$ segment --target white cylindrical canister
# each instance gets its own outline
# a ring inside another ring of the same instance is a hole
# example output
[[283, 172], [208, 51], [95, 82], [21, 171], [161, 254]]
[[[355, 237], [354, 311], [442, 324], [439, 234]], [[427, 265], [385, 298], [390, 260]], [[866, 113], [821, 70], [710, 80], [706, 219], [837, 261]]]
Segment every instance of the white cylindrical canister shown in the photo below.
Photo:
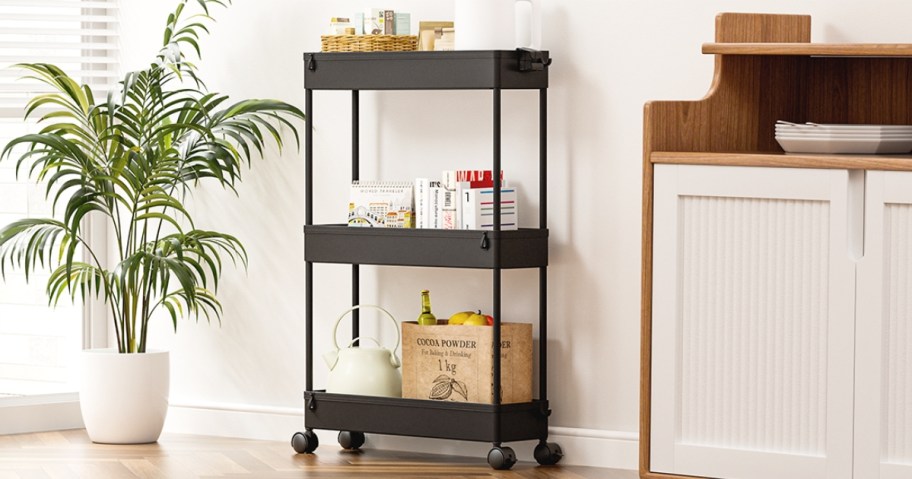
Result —
[[454, 7], [455, 49], [460, 50], [509, 50], [515, 48], [514, 22], [515, 0], [454, 0]]
[[515, 38], [514, 43], [516, 48], [533, 48], [533, 5], [531, 0], [515, 0], [514, 13], [514, 34]]

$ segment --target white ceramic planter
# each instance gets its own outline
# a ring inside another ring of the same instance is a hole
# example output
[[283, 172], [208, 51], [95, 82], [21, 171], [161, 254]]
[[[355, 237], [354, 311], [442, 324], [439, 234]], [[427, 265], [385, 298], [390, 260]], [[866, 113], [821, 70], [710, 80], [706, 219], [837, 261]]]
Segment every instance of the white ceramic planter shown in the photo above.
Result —
[[156, 442], [161, 433], [168, 408], [169, 380], [169, 353], [164, 351], [130, 354], [120, 354], [114, 349], [97, 349], [84, 351], [81, 358], [82, 378], [80, 389], [80, 406], [88, 435], [93, 442], [115, 444], [138, 444]]

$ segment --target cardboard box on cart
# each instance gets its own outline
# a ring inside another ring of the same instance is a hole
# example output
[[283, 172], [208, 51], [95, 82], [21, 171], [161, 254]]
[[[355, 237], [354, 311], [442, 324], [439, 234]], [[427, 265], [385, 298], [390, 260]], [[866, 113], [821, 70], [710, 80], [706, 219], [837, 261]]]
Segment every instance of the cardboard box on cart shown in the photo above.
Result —
[[[493, 328], [489, 326], [449, 326], [443, 322], [435, 326], [421, 326], [414, 322], [402, 322], [402, 363], [403, 397], [408, 398], [493, 404]], [[532, 325], [524, 323], [501, 323], [501, 388], [503, 404], [530, 402], [532, 398]]]

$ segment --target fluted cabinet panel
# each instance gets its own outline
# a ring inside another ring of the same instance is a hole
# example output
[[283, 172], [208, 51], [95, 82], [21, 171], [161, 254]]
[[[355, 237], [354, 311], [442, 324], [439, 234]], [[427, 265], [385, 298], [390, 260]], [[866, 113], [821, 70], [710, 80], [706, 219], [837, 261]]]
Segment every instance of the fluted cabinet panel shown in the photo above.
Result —
[[681, 165], [657, 165], [654, 173], [655, 187], [653, 268], [650, 468], [655, 472], [733, 479], [852, 479], [853, 431], [854, 259], [859, 253], [858, 242], [864, 203], [863, 176], [846, 171]]
[[828, 201], [682, 196], [679, 205], [679, 294], [681, 443], [737, 449], [823, 456], [826, 449], [827, 336], [830, 214]]
[[884, 220], [885, 234], [884, 270], [886, 282], [884, 304], [886, 308], [885, 326], [882, 331], [883, 376], [881, 380], [883, 401], [882, 418], [885, 435], [882, 442], [882, 457], [889, 463], [912, 464], [912, 289], [912, 212], [912, 205], [888, 204], [885, 208]]

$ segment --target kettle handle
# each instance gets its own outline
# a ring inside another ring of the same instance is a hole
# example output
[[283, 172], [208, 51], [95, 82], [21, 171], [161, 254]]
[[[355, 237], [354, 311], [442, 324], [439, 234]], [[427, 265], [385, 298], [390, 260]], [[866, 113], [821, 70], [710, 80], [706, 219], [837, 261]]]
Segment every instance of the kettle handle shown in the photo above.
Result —
[[[337, 340], [337, 332], [340, 322], [345, 316], [356, 309], [367, 308], [374, 308], [385, 314], [393, 324], [397, 335], [396, 344], [392, 351], [394, 355], [397, 349], [399, 348], [401, 340], [401, 335], [398, 322], [394, 318], [391, 313], [378, 306], [366, 304], [364, 305], [356, 305], [343, 312], [336, 321], [333, 330], [333, 338], [335, 349], [337, 350], [341, 349]], [[357, 338], [352, 340], [349, 344], [350, 345], [358, 339], [374, 339], [372, 338]], [[373, 341], [377, 342], [379, 344], [376, 340]]]

